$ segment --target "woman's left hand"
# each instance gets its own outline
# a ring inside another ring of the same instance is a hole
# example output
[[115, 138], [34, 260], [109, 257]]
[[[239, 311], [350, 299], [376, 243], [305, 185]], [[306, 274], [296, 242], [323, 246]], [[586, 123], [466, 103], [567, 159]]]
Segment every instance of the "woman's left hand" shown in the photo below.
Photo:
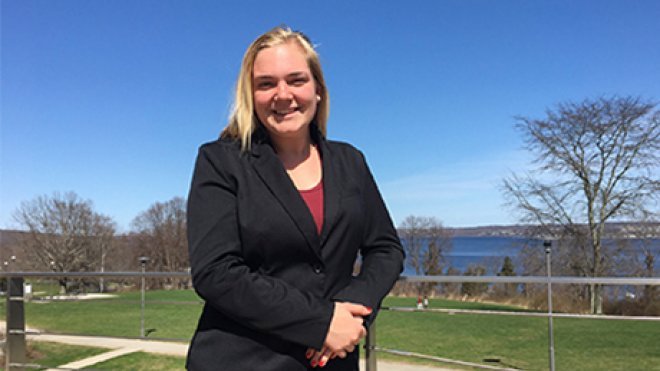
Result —
[[[310, 360], [311, 367], [324, 367], [328, 361], [337, 357], [341, 358], [345, 358], [347, 354], [345, 351], [335, 352], [330, 351], [325, 345], [320, 351], [309, 347], [306, 353], [306, 358]], [[353, 352], [354, 348], [349, 351]]]

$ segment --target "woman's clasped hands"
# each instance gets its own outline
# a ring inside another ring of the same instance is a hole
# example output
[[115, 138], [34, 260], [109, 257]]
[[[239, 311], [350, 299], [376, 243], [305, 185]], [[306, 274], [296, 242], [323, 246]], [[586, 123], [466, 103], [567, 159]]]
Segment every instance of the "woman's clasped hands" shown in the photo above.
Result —
[[345, 358], [348, 353], [352, 352], [362, 339], [366, 336], [367, 332], [364, 326], [364, 317], [372, 313], [372, 309], [363, 305], [345, 302], [335, 303], [333, 315], [328, 332], [322, 349], [318, 350], [311, 348], [306, 351], [306, 356], [310, 361], [311, 367], [324, 367], [330, 359], [337, 357], [341, 358]]

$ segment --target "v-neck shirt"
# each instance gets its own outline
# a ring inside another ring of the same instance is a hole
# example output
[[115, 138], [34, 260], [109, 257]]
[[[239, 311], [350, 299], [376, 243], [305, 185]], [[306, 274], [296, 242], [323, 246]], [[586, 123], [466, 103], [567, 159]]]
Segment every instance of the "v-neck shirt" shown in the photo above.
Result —
[[323, 214], [324, 196], [323, 183], [322, 179], [317, 185], [310, 189], [306, 190], [299, 190], [299, 192], [305, 202], [311, 213], [317, 228], [317, 233], [320, 235], [322, 228], [324, 219]]

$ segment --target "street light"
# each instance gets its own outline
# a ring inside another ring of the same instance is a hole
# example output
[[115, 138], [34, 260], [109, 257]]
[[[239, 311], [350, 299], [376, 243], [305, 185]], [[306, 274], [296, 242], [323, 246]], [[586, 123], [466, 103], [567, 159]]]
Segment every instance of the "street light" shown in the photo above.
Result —
[[548, 330], [549, 338], [549, 361], [550, 371], [555, 371], [554, 337], [553, 333], [552, 298], [551, 271], [551, 249], [552, 243], [550, 240], [546, 240], [542, 243], [545, 249], [546, 257], [547, 280], [548, 296], [548, 322], [549, 332]]
[[141, 265], [141, 270], [142, 274], [141, 281], [141, 310], [140, 333], [140, 337], [143, 338], [145, 337], [145, 324], [144, 326], [145, 318], [145, 279], [146, 263], [150, 260], [147, 256], [142, 256], [138, 258]]

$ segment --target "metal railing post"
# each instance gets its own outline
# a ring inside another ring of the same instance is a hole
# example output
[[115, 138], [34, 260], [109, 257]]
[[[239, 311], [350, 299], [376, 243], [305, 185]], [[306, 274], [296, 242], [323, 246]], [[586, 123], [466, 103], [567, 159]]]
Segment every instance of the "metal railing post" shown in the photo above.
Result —
[[376, 343], [376, 326], [374, 320], [369, 326], [366, 338], [365, 339], [365, 355], [366, 371], [377, 371], [377, 367], [376, 350], [375, 351]]
[[548, 341], [549, 363], [550, 371], [555, 371], [554, 337], [553, 330], [553, 312], [552, 303], [551, 260], [551, 241], [544, 241], [543, 246], [544, 244], [546, 256], [547, 279], [548, 303], [548, 331], [549, 337]]
[[24, 277], [7, 277], [7, 283], [8, 289], [6, 302], [7, 306], [6, 319], [7, 321], [6, 326], [5, 369], [9, 371], [25, 369], [20, 365], [26, 363], [26, 345], [25, 328], [24, 305], [24, 293], [23, 291]]
[[140, 337], [143, 338], [145, 337], [145, 294], [146, 286], [145, 277], [146, 265], [148, 258], [143, 256], [139, 258], [141, 266], [141, 300], [140, 323]]

